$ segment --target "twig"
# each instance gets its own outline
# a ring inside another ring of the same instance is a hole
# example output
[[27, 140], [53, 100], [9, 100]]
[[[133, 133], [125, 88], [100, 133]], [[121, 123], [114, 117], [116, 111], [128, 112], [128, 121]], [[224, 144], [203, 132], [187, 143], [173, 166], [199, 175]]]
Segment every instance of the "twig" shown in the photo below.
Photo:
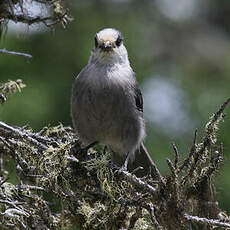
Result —
[[195, 151], [197, 136], [197, 130], [196, 128], [194, 135], [193, 143], [188, 156], [184, 161], [183, 163], [179, 168], [179, 172], [185, 168], [183, 167], [188, 167], [188, 166], [190, 162], [191, 158], [193, 155]]
[[216, 219], [211, 219], [203, 218], [196, 216], [192, 216], [185, 213], [184, 215], [185, 219], [196, 223], [205, 224], [215, 226], [227, 228], [230, 228], [230, 223], [221, 222], [220, 220]]
[[6, 178], [1, 181], [0, 182], [0, 187], [2, 185], [9, 180], [9, 177]]
[[218, 119], [220, 118], [223, 113], [224, 110], [230, 101], [230, 98], [228, 98], [221, 106], [219, 110], [213, 115], [211, 120], [207, 123], [206, 128], [206, 135], [203, 141], [202, 146], [199, 151], [195, 152], [194, 153], [194, 162], [192, 166], [187, 175], [183, 178], [183, 182], [185, 182], [187, 177], [192, 175], [195, 170], [197, 166], [197, 163], [200, 158], [208, 147], [212, 144], [214, 144], [211, 139], [210, 136], [210, 132], [213, 133], [215, 133], [215, 130], [213, 130], [214, 125], [217, 121], [218, 124]]
[[43, 22], [43, 23], [49, 20], [51, 20], [54, 18], [50, 17], [33, 17], [26, 15], [22, 14], [20, 15], [8, 15], [7, 14], [6, 19], [9, 19], [15, 21], [16, 18], [17, 22], [20, 22], [25, 23], [29, 25], [36, 23], [38, 23]]
[[0, 137], [0, 139], [12, 153], [14, 153], [13, 157], [16, 158], [17, 163], [18, 163], [23, 170], [23, 172], [27, 172], [31, 171], [31, 168], [26, 161], [26, 160], [21, 157], [18, 153], [16, 149], [12, 146], [13, 144], [14, 143], [10, 140], [5, 140], [4, 138]]
[[4, 104], [6, 102], [6, 98], [1, 92], [0, 94], [0, 100], [1, 100], [0, 104]]
[[46, 145], [51, 143], [58, 142], [58, 140], [55, 140], [55, 139], [51, 137], [43, 136], [39, 134], [41, 132], [37, 133], [34, 133], [27, 130], [24, 130], [25, 133], [32, 138], [37, 140], [37, 141], [42, 143]]
[[218, 119], [221, 115], [226, 107], [230, 101], [230, 98], [228, 98], [221, 106], [219, 110], [215, 113], [211, 122], [210, 121], [210, 125], [217, 121]]
[[77, 162], [78, 164], [79, 160], [75, 157], [76, 156], [70, 155], [68, 157], [67, 155], [67, 160], [74, 162]]
[[151, 163], [151, 167], [153, 171], [153, 174], [156, 175], [157, 179], [159, 180], [161, 185], [165, 186], [165, 182], [164, 178], [161, 174], [159, 170], [154, 162], [151, 158], [149, 158], [150, 155], [147, 150], [143, 143], [142, 143], [140, 147], [140, 151], [144, 153], [148, 158], [150, 163]]
[[10, 145], [6, 139], [0, 136], [0, 140], [10, 151], [14, 152], [15, 151], [11, 145]]
[[28, 134], [21, 131], [8, 125], [1, 121], [0, 122], [0, 129], [2, 128], [3, 130], [7, 130], [11, 132], [13, 136], [20, 137], [27, 139], [29, 142], [33, 144], [38, 148], [43, 151], [47, 150], [48, 148], [47, 146], [39, 142], [33, 138], [28, 135]]
[[[61, 22], [63, 26], [65, 29], [65, 25], [63, 25], [64, 22], [63, 22], [65, 18], [65, 17], [69, 17], [67, 16], [67, 12], [64, 13], [64, 14], [60, 16], [54, 21], [48, 24], [46, 21], [43, 21], [43, 22], [47, 27], [51, 27]], [[67, 24], [66, 22], [65, 24]]]
[[4, 200], [0, 199], [0, 203], [1, 203], [12, 206], [13, 207], [17, 209], [20, 209], [16, 206], [22, 204], [24, 203], [22, 202], [18, 202], [16, 201], [17, 202], [13, 201]]
[[121, 176], [132, 184], [142, 189], [147, 191], [152, 194], [152, 195], [156, 197], [157, 195], [157, 189], [152, 186], [149, 184], [145, 182], [139, 178], [132, 174], [127, 171], [120, 169], [119, 168], [119, 173]]
[[48, 4], [46, 3], [51, 4], [59, 0], [37, 0], [35, 1], [43, 4]]
[[4, 48], [5, 49], [0, 49], [0, 53], [10, 55], [22, 56], [26, 58], [27, 60], [33, 57], [32, 56], [32, 55], [25, 53], [17, 52], [13, 51], [9, 51]]
[[210, 175], [214, 175], [215, 172], [219, 169], [220, 165], [223, 161], [221, 154], [217, 151], [216, 151], [214, 156], [212, 156], [209, 164], [206, 168], [206, 169], [200, 176], [197, 180], [194, 185], [194, 187], [201, 187], [204, 182], [205, 181], [206, 181], [212, 176]]
[[172, 143], [172, 145], [175, 155], [174, 166], [176, 170], [178, 167], [179, 155], [178, 150], [175, 144], [176, 143]]
[[24, 149], [25, 151], [29, 152], [33, 155], [36, 156], [34, 155], [38, 155], [38, 149], [36, 148], [31, 148], [30, 144], [26, 143], [24, 140], [20, 140], [16, 139], [16, 140], [12, 138], [13, 139], [9, 139], [7, 140], [13, 148], [16, 148], [12, 150], [15, 151], [13, 150], [18, 149], [20, 146], [20, 149]]
[[170, 159], [167, 159], [167, 163], [171, 171], [174, 178], [178, 177], [177, 176], [175, 166], [174, 168], [173, 164]]
[[42, 187], [29, 185], [21, 184], [17, 187], [21, 187], [19, 188], [24, 190], [28, 188], [30, 190], [42, 191], [46, 190]]
[[154, 226], [157, 230], [163, 230], [163, 228], [158, 222], [155, 215], [155, 209], [153, 205], [153, 203], [152, 205], [151, 203], [147, 205], [147, 210], [149, 211], [152, 222]]
[[[50, 27], [55, 25], [61, 22], [64, 28], [67, 23], [68, 22], [74, 20], [66, 14], [68, 13], [66, 12], [65, 12], [60, 15], [53, 17], [50, 16], [46, 17], [39, 17], [41, 16], [34, 17], [28, 16], [30, 15], [21, 14], [15, 15], [17, 14], [9, 14], [5, 16], [5, 20], [6, 19], [12, 20], [16, 22], [20, 22], [25, 23], [29, 25], [37, 23], [43, 23], [45, 26]], [[50, 22], [50, 23], [47, 22], [51, 21]]]
[[141, 170], [143, 170], [143, 168], [144, 167], [140, 166], [136, 168], [131, 172], [134, 174], [138, 171]]
[[8, 209], [3, 213], [0, 214], [7, 216], [8, 217], [12, 217], [18, 219], [17, 217], [21, 215], [24, 216], [29, 217], [30, 214], [21, 209], [15, 208], [16, 209], [10, 208]]
[[164, 178], [161, 174], [155, 163], [153, 161], [152, 167], [154, 171], [154, 173], [157, 177], [161, 185], [165, 186], [165, 182]]

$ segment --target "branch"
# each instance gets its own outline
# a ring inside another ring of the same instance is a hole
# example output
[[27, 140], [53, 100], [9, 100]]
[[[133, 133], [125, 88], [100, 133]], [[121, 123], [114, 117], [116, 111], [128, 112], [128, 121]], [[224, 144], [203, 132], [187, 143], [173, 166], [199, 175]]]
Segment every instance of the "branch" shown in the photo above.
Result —
[[221, 220], [216, 219], [200, 218], [202, 217], [187, 215], [189, 214], [184, 214], [185, 219], [196, 223], [205, 224], [213, 226], [223, 227], [226, 228], [230, 228], [230, 223], [226, 223], [219, 221]]
[[[103, 151], [99, 148], [82, 149], [77, 136], [72, 128], [60, 125], [55, 127], [44, 127], [40, 132], [35, 132], [27, 127], [13, 127], [0, 121], [0, 149], [1, 159], [6, 160], [11, 153], [20, 182], [18, 186], [6, 181], [5, 176], [0, 173], [0, 188], [7, 192], [0, 196], [0, 226], [9, 226], [13, 223], [15, 228], [25, 226], [30, 230], [33, 223], [44, 223], [38, 226], [42, 229], [52, 226], [56, 229], [71, 225], [73, 219], [84, 229], [140, 229], [140, 226], [146, 226], [146, 229], [184, 229], [191, 220], [195, 225], [200, 224], [230, 228], [229, 217], [221, 221], [217, 218], [221, 211], [213, 191], [214, 186], [212, 181], [221, 164], [223, 147], [217, 148], [216, 144], [208, 139], [215, 137], [218, 124], [222, 118], [223, 111], [230, 99], [229, 98], [215, 115], [211, 117], [206, 128], [206, 133], [201, 143], [197, 143], [197, 130], [195, 133], [191, 149], [186, 158], [180, 166], [181, 159], [177, 148], [173, 143], [174, 160], [167, 160], [169, 172], [164, 176], [153, 162], [152, 164], [153, 177], [148, 176], [140, 178], [111, 163], [111, 154], [109, 148]], [[18, 214], [21, 224], [14, 219], [15, 214], [6, 219], [5, 214], [11, 214], [17, 208], [30, 215], [30, 221], [26, 221], [28, 217]], [[52, 205], [57, 205], [62, 204], [61, 211], [54, 210]], [[51, 196], [52, 202], [44, 196], [43, 191]], [[199, 152], [203, 156], [196, 156]], [[10, 191], [14, 191], [14, 197]], [[183, 185], [186, 180], [186, 186]], [[192, 213], [192, 216], [186, 213]]]
[[[201, 156], [205, 155], [207, 149], [216, 144], [216, 133], [218, 129], [218, 125], [220, 121], [224, 118], [224, 113], [223, 115], [224, 110], [230, 101], [230, 98], [228, 98], [221, 106], [219, 110], [211, 116], [210, 120], [209, 121], [206, 125], [205, 130], [206, 134], [204, 138], [202, 143], [200, 143], [200, 148], [196, 150], [193, 153], [193, 147], [192, 147], [190, 152], [191, 156], [189, 156], [190, 160], [192, 155], [194, 159], [194, 160], [188, 173], [184, 177], [184, 183], [186, 182], [188, 177], [192, 177], [193, 174], [197, 167], [197, 166], [198, 161], [203, 157]], [[196, 132], [195, 134], [193, 146], [195, 144], [196, 138]], [[211, 152], [210, 155], [211, 157]]]
[[0, 121], [0, 132], [2, 129], [2, 132], [7, 132], [7, 135], [9, 135], [9, 132], [7, 131], [10, 131], [10, 134], [15, 137], [19, 137], [24, 138], [28, 141], [33, 144], [41, 150], [44, 151], [48, 149], [48, 147], [43, 144], [39, 142], [35, 139], [31, 137], [26, 133], [16, 128], [14, 128], [8, 125], [3, 122]]
[[32, 56], [32, 55], [24, 53], [12, 51], [9, 51], [4, 48], [5, 49], [0, 49], [0, 53], [10, 55], [22, 56], [26, 58], [27, 60], [33, 57]]
[[[50, 0], [44, 1], [46, 0], [34, 0], [27, 4], [27, 9], [25, 8], [23, 6], [24, 0], [15, 0], [13, 3], [12, 0], [4, 0], [4, 5], [2, 4], [1, 6], [2, 8], [0, 12], [0, 20], [4, 20], [7, 24], [8, 19], [14, 21], [15, 23], [19, 22], [24, 23], [28, 25], [39, 23], [42, 23], [49, 27], [53, 26], [59, 23], [61, 23], [64, 28], [69, 22], [73, 21], [73, 18], [69, 14], [69, 10], [64, 5], [64, 1], [56, 0], [48, 1]], [[49, 12], [49, 16], [40, 16], [38, 12], [36, 16], [29, 16], [33, 14], [30, 13], [31, 10], [29, 4], [32, 4], [32, 2], [38, 2], [41, 4], [43, 4], [43, 8], [47, 8], [47, 12]], [[15, 7], [15, 6], [18, 2], [19, 3], [20, 8]]]
[[145, 182], [139, 178], [132, 174], [127, 171], [123, 170], [124, 169], [119, 169], [118, 173], [126, 180], [130, 182], [132, 184], [145, 191], [148, 191], [152, 196], [156, 197], [158, 192], [158, 190], [149, 184]]
[[183, 170], [185, 168], [183, 167], [188, 167], [189, 164], [192, 156], [194, 155], [196, 145], [197, 135], [197, 130], [196, 128], [194, 135], [193, 143], [191, 149], [190, 147], [190, 151], [188, 157], [184, 160], [183, 164], [179, 167], [179, 171]]
[[163, 228], [159, 223], [156, 218], [155, 213], [155, 209], [153, 205], [152, 204], [148, 204], [147, 207], [148, 210], [150, 214], [151, 220], [153, 224], [153, 225], [155, 228], [155, 229], [159, 230], [163, 230]]
[[221, 106], [219, 110], [215, 113], [211, 122], [210, 121], [210, 125], [217, 121], [221, 115], [221, 113], [222, 115], [226, 107], [230, 101], [230, 98], [228, 98]]
[[172, 145], [174, 152], [175, 155], [174, 166], [177, 171], [178, 168], [179, 154], [179, 153], [177, 148], [175, 144], [176, 143], [172, 143]]

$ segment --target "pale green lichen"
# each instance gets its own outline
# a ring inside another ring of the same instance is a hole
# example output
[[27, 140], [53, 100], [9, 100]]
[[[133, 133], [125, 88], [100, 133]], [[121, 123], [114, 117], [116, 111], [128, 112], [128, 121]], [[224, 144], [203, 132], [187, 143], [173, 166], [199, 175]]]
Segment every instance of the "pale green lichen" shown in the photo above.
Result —
[[23, 80], [19, 79], [15, 81], [9, 80], [8, 82], [0, 84], [0, 92], [5, 95], [12, 94], [17, 92], [21, 92], [22, 87], [23, 88], [27, 86], [21, 81]]
[[83, 215], [85, 219], [84, 227], [88, 228], [89, 227], [91, 226], [92, 229], [98, 229], [99, 226], [103, 226], [105, 227], [108, 220], [104, 214], [106, 213], [108, 207], [107, 207], [103, 204], [99, 202], [94, 203], [91, 207], [88, 202], [83, 201], [81, 206], [79, 210], [79, 214]]
[[[118, 173], [111, 163], [110, 152], [95, 148], [89, 150], [87, 156], [81, 148], [79, 141], [73, 129], [60, 125], [53, 127], [45, 127], [37, 133], [27, 127], [17, 128], [11, 128], [2, 122], [0, 124], [0, 152], [7, 157], [12, 156], [11, 161], [15, 162], [17, 169], [21, 167], [21, 172], [17, 174], [21, 182], [17, 185], [4, 181], [0, 175], [0, 229], [3, 225], [7, 229], [67, 229], [71, 226], [78, 225], [83, 229], [107, 230], [129, 229], [130, 224], [134, 225], [133, 230], [149, 230], [154, 229], [153, 225], [157, 223], [165, 229], [182, 229], [185, 225], [184, 213], [207, 216], [208, 217], [212, 214], [215, 219], [220, 211], [212, 189], [212, 177], [219, 167], [221, 160], [221, 154], [217, 151], [216, 140], [217, 126], [223, 117], [221, 111], [213, 116], [206, 126], [206, 134], [200, 143], [194, 142], [194, 148], [184, 169], [180, 171], [176, 166], [170, 167], [171, 174], [162, 177], [164, 182], [159, 183], [158, 179], [145, 177], [132, 182], [133, 174], [129, 179], [126, 174]], [[145, 188], [157, 185], [157, 195]], [[20, 210], [15, 213], [15, 209]]]

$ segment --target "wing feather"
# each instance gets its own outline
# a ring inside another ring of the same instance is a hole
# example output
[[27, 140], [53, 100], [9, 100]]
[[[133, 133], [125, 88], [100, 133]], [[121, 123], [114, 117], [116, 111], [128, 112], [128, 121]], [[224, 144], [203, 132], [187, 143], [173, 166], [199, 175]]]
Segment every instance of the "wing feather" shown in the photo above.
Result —
[[134, 90], [135, 96], [135, 100], [136, 106], [139, 111], [143, 112], [143, 99], [141, 91], [137, 84], [136, 85]]

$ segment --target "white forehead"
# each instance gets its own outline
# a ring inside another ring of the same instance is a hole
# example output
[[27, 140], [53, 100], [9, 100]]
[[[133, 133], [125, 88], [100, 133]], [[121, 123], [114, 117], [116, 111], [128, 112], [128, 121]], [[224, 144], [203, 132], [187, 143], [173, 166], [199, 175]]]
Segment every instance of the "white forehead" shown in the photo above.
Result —
[[111, 28], [107, 28], [105, 29], [104, 29], [98, 32], [97, 35], [98, 39], [104, 41], [116, 41], [117, 37], [118, 38], [119, 33], [120, 32], [115, 29]]

